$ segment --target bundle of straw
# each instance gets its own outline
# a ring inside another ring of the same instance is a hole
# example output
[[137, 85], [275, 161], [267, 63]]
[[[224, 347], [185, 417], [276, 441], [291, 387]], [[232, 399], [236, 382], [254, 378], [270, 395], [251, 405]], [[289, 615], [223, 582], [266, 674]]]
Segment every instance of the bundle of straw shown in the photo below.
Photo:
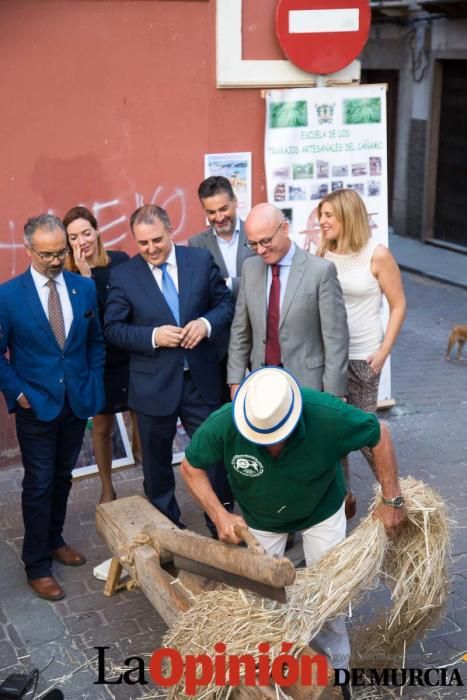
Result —
[[435, 490], [412, 478], [401, 480], [408, 516], [397, 539], [390, 543], [382, 563], [380, 574], [391, 591], [392, 608], [382, 617], [363, 631], [357, 630], [354, 636], [358, 641], [353, 647], [354, 665], [359, 666], [358, 659], [373, 659], [372, 667], [377, 666], [376, 659], [392, 658], [392, 667], [404, 664], [405, 651], [408, 646], [421, 637], [428, 627], [432, 628], [439, 622], [448, 594], [447, 561], [450, 555], [449, 523], [444, 502]]
[[[396, 540], [392, 542], [387, 538], [383, 525], [372, 518], [371, 512], [380, 501], [380, 495], [376, 496], [369, 513], [347, 539], [330, 551], [314, 566], [298, 571], [296, 581], [287, 590], [288, 602], [283, 604], [264, 599], [252, 593], [225, 586], [194, 598], [193, 606], [179, 618], [164, 640], [164, 646], [177, 648], [182, 655], [214, 654], [214, 643], [222, 641], [228, 645], [227, 654], [232, 655], [250, 654], [258, 657], [257, 645], [261, 642], [269, 642], [271, 659], [280, 654], [282, 642], [287, 641], [294, 643], [292, 654], [298, 655], [303, 648], [321, 629], [325, 621], [347, 611], [349, 604], [355, 604], [364, 592], [375, 586], [381, 576], [391, 588], [393, 607], [387, 614], [383, 626], [380, 622], [368, 637], [370, 643], [382, 653], [392, 654], [420, 636], [441, 610], [447, 595], [446, 557], [449, 551], [449, 529], [443, 501], [433, 489], [414, 479], [401, 479], [401, 489], [406, 501], [407, 517]], [[202, 688], [196, 698], [227, 699], [232, 689], [211, 684]], [[169, 698], [184, 699], [183, 681], [169, 690]]]

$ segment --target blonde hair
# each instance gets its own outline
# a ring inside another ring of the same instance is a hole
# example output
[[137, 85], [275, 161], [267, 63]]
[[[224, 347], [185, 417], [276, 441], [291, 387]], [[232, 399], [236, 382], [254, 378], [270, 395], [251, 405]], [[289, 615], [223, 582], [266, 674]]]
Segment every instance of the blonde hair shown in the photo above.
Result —
[[[341, 232], [339, 238], [343, 247], [349, 249], [353, 252], [359, 251], [368, 241], [371, 237], [371, 231], [369, 223], [369, 217], [364, 202], [356, 191], [348, 189], [340, 189], [329, 194], [321, 200], [318, 206], [318, 214], [320, 219], [323, 205], [327, 203], [332, 207], [333, 213], [341, 226]], [[330, 241], [322, 239], [319, 248], [319, 254], [323, 256], [326, 250], [334, 250], [337, 246], [337, 241], [334, 240]]]
[[[79, 219], [84, 219], [97, 231], [97, 255], [95, 267], [105, 267], [109, 265], [110, 259], [105, 250], [98, 228], [97, 220], [96, 219], [90, 210], [82, 206], [76, 206], [69, 210], [63, 219], [63, 224], [66, 230], [73, 221]], [[70, 251], [65, 262], [65, 268], [73, 272], [80, 273], [76, 265], [72, 251]]]

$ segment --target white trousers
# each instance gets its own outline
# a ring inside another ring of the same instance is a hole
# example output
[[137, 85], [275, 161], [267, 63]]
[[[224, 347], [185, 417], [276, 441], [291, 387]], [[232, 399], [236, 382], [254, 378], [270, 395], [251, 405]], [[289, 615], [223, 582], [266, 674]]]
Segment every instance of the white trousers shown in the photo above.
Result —
[[[345, 504], [333, 515], [325, 520], [301, 532], [306, 565], [310, 566], [321, 558], [329, 549], [338, 544], [345, 538], [346, 529]], [[348, 668], [350, 657], [350, 646], [345, 624], [345, 615], [341, 615], [326, 622], [321, 630], [313, 639], [313, 648], [328, 655], [334, 668]], [[284, 555], [287, 538], [287, 533], [276, 533], [249, 528], [268, 554], [282, 556]]]

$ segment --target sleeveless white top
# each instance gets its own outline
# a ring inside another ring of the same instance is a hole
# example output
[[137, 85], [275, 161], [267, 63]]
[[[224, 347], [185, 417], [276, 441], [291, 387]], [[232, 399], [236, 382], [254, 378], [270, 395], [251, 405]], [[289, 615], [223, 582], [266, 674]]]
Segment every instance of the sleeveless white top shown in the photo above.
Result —
[[378, 243], [371, 237], [366, 245], [358, 252], [347, 254], [337, 254], [330, 251], [326, 251], [324, 258], [334, 263], [337, 269], [338, 278], [342, 288], [347, 315], [350, 336], [349, 359], [365, 360], [371, 354], [379, 349], [383, 338], [383, 330], [381, 314], [382, 292], [377, 280], [371, 272], [371, 262], [375, 249]]

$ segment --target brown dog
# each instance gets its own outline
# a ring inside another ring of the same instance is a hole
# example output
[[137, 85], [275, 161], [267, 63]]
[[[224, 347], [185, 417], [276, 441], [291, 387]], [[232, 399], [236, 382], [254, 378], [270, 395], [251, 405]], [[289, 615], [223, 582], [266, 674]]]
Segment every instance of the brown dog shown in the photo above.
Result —
[[467, 325], [457, 325], [453, 327], [449, 336], [447, 349], [446, 354], [446, 360], [449, 361], [452, 348], [457, 341], [458, 344], [458, 349], [456, 359], [461, 360], [465, 359], [461, 357], [461, 355], [464, 345], [467, 341]]

